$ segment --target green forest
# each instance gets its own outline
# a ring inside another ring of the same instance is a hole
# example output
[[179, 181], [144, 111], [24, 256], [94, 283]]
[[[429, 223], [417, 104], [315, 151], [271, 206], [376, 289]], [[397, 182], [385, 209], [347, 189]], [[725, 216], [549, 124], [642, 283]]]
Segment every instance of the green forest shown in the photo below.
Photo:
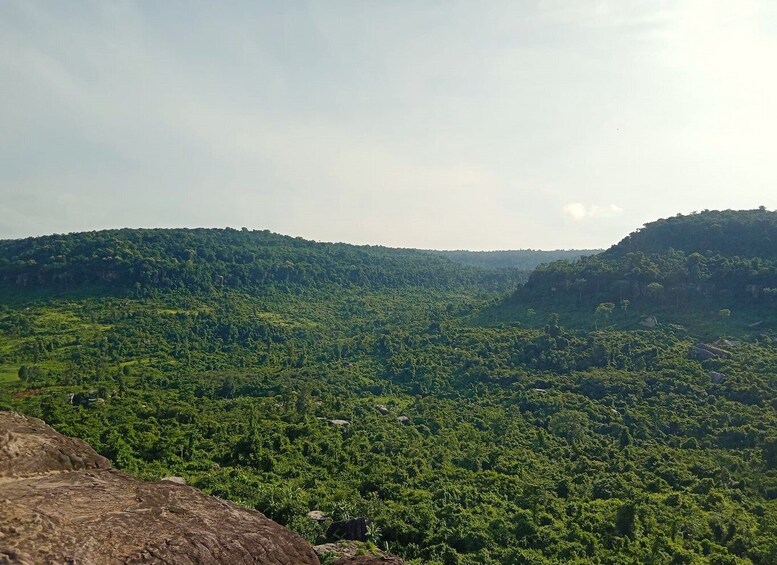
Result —
[[574, 563], [777, 564], [777, 213], [760, 210], [708, 211], [651, 222], [602, 253], [578, 252], [546, 264], [479, 264], [421, 251], [322, 243], [246, 229], [113, 230], [0, 241], [0, 407], [40, 417], [64, 434], [82, 438], [121, 469], [148, 480], [176, 474], [209, 493], [258, 510], [315, 543], [322, 540], [326, 526], [306, 516], [313, 509], [335, 518], [368, 517], [370, 542], [415, 564], [459, 565]]
[[575, 261], [583, 257], [595, 254], [603, 250], [555, 250], [551, 251], [527, 249], [525, 250], [483, 251], [468, 251], [464, 250], [444, 251], [426, 251], [428, 253], [444, 257], [461, 264], [479, 267], [487, 269], [502, 269], [506, 268], [524, 271], [531, 271], [541, 264], [562, 260]]

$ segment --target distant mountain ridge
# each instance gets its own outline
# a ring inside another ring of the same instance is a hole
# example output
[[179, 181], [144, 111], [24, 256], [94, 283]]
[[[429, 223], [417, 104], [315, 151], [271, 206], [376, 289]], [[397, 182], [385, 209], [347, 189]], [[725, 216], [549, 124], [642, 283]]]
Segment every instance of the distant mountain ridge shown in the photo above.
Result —
[[118, 229], [0, 241], [0, 289], [27, 288], [38, 287], [65, 290], [92, 285], [129, 290], [183, 288], [202, 291], [221, 288], [318, 287], [330, 285], [393, 288], [410, 286], [434, 288], [452, 288], [474, 285], [508, 290], [523, 276], [516, 270], [486, 270], [459, 264], [441, 257], [415, 250], [333, 243], [321, 243], [263, 231], [227, 229]]

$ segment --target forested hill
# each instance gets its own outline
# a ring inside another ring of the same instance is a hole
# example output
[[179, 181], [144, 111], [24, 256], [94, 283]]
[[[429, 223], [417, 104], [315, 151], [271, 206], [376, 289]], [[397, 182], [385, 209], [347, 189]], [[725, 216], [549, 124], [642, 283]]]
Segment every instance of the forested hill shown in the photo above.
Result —
[[595, 250], [591, 249], [547, 250], [522, 249], [522, 250], [473, 251], [461, 250], [427, 250], [428, 253], [441, 256], [461, 264], [490, 269], [516, 269], [529, 272], [541, 264], [561, 260], [576, 261], [582, 257], [600, 253], [601, 249]]
[[606, 251], [605, 256], [622, 256], [632, 252], [653, 253], [664, 253], [671, 249], [680, 250], [687, 254], [700, 253], [706, 256], [720, 255], [725, 256], [756, 257], [773, 259], [777, 258], [777, 212], [767, 210], [763, 208], [739, 211], [730, 210], [720, 211], [708, 211], [662, 219], [647, 224], [641, 229], [637, 230]]
[[530, 301], [541, 299], [574, 301], [580, 304], [610, 303], [624, 307], [641, 305], [682, 309], [702, 301], [712, 302], [720, 308], [727, 308], [734, 304], [773, 305], [777, 302], [777, 214], [763, 209], [742, 211], [709, 211], [659, 220], [646, 225], [603, 253], [585, 258], [575, 263], [560, 261], [538, 267], [516, 297]]
[[492, 290], [505, 290], [513, 287], [522, 275], [516, 271], [489, 271], [460, 265], [446, 259], [418, 251], [334, 243], [320, 243], [262, 231], [228, 229], [121, 229], [0, 241], [0, 289], [49, 288], [56, 290], [71, 290], [78, 287], [94, 286], [142, 291], [185, 287], [190, 290], [208, 290], [217, 288], [304, 287], [332, 285], [384, 288], [411, 286], [445, 289], [475, 285]]

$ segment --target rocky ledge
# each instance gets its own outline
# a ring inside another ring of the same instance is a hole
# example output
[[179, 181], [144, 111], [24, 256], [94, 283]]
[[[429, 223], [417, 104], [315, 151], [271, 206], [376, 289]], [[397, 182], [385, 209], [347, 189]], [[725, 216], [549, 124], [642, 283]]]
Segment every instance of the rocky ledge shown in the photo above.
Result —
[[234, 564], [303, 565], [320, 563], [313, 548], [301, 537], [258, 513], [207, 495], [194, 488], [169, 481], [145, 482], [112, 468], [109, 461], [99, 455], [84, 441], [62, 436], [40, 420], [9, 412], [0, 412], [0, 564], [74, 563], [83, 564], [121, 563], [207, 564], [224, 563]]
[[315, 551], [322, 560], [333, 565], [403, 565], [404, 561], [397, 557], [381, 551], [376, 548], [369, 548], [365, 544], [358, 542], [346, 540], [314, 546]]

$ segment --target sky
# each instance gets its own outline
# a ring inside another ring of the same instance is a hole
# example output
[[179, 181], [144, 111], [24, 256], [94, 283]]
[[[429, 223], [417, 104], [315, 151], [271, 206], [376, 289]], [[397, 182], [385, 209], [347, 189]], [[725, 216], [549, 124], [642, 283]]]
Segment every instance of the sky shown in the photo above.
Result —
[[118, 227], [224, 227], [264, 229], [314, 240], [440, 249], [595, 248], [608, 247], [649, 220], [706, 209], [777, 207], [777, 2], [765, 0], [634, 1], [630, 0], [350, 1], [75, 1], [1, 0], [0, 5], [0, 239]]

